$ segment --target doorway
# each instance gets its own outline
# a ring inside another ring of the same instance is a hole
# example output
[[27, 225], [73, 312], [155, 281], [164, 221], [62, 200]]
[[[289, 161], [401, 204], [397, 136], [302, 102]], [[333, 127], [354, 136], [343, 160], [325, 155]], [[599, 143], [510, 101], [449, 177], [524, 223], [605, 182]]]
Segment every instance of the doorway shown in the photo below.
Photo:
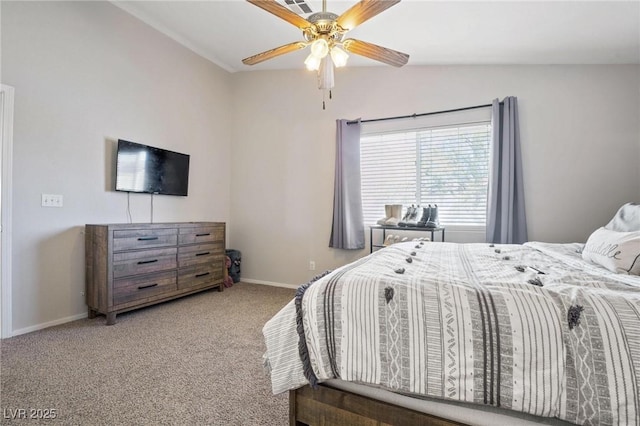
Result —
[[11, 262], [11, 211], [12, 189], [11, 179], [12, 173], [13, 120], [14, 108], [14, 88], [3, 84], [0, 87], [0, 209], [0, 338], [11, 337], [12, 333]]

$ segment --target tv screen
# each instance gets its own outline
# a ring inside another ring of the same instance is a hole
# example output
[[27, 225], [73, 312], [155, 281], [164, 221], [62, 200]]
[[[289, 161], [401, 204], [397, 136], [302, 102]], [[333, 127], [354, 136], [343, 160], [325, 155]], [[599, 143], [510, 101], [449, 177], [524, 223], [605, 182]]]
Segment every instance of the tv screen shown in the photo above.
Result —
[[116, 172], [116, 191], [185, 196], [188, 196], [189, 155], [184, 154], [123, 140], [118, 140]]

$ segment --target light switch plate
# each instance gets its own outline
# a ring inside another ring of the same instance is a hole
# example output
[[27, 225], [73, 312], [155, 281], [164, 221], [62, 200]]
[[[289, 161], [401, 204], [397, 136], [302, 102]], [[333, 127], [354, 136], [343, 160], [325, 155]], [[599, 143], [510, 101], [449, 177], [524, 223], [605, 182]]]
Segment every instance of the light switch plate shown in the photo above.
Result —
[[57, 194], [41, 194], [41, 206], [46, 207], [63, 207], [63, 195]]

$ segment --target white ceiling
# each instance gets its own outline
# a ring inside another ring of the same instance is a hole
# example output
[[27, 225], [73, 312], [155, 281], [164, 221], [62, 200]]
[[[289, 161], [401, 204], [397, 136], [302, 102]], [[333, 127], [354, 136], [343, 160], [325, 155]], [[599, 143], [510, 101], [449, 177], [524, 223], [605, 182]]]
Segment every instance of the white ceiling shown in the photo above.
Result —
[[[409, 65], [459, 64], [640, 64], [640, 1], [454, 1], [404, 0], [349, 32], [348, 36], [410, 54]], [[273, 69], [302, 69], [307, 50], [287, 54], [253, 66], [244, 66], [241, 59], [272, 48], [302, 39], [302, 34], [296, 27], [243, 0], [220, 0], [198, 1], [113, 1], [116, 5], [230, 72]], [[340, 15], [357, 1], [327, 0], [327, 10]], [[376, 61], [350, 54], [348, 66], [387, 66]], [[306, 0], [314, 12], [322, 10], [322, 1]]]

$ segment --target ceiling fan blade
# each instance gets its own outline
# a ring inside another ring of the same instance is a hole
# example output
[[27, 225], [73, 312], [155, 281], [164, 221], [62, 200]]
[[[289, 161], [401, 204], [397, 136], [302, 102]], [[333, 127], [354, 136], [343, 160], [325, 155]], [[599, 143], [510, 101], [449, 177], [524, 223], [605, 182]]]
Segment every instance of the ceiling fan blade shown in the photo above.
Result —
[[408, 63], [409, 55], [404, 53], [370, 43], [369, 43], [354, 39], [345, 39], [342, 43], [345, 50], [352, 53], [370, 58], [396, 67], [400, 67]]
[[271, 13], [284, 20], [296, 26], [300, 29], [304, 29], [312, 25], [311, 23], [302, 17], [291, 11], [274, 0], [246, 0], [250, 3], [261, 8], [266, 11]]
[[383, 11], [400, 2], [400, 0], [362, 0], [350, 8], [337, 18], [337, 24], [346, 31], [352, 30], [352, 29], [375, 16]]
[[242, 62], [247, 65], [254, 65], [269, 59], [298, 50], [305, 48], [308, 44], [304, 42], [294, 42], [269, 50], [265, 51], [247, 58], [243, 59]]

